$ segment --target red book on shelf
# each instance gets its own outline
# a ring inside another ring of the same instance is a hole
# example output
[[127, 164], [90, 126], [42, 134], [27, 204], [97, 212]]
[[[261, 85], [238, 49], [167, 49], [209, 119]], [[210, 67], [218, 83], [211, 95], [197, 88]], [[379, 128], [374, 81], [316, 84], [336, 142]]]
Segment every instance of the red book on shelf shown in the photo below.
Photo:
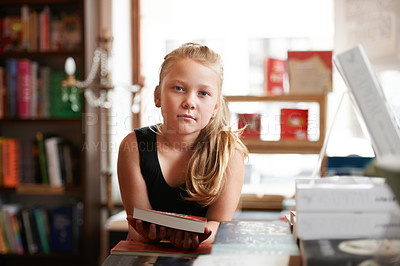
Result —
[[3, 182], [3, 186], [7, 188], [14, 188], [18, 186], [19, 182], [18, 159], [18, 139], [4, 138], [2, 141], [2, 150]]
[[163, 226], [177, 229], [181, 230], [194, 232], [199, 233], [204, 233], [205, 228], [207, 220], [205, 217], [200, 217], [188, 215], [157, 211], [155, 210], [146, 209], [134, 208], [134, 213], [133, 218], [137, 219], [151, 223], [157, 224]]
[[285, 62], [282, 60], [270, 58], [265, 58], [264, 62], [265, 68], [265, 82], [267, 96], [268, 95], [274, 96], [279, 95], [283, 95], [284, 93], [284, 85]]
[[18, 118], [31, 118], [31, 96], [32, 96], [30, 80], [30, 59], [21, 59], [17, 61], [17, 102]]
[[308, 116], [308, 110], [300, 109], [281, 109], [281, 140], [298, 140], [307, 141]]
[[168, 242], [152, 243], [147, 243], [136, 241], [120, 241], [117, 245], [112, 248], [110, 254], [132, 255], [153, 256], [181, 257], [196, 257], [199, 255], [211, 254], [212, 244], [206, 244], [204, 243], [200, 244], [199, 248], [195, 250], [184, 250], [177, 248]]
[[332, 51], [288, 51], [288, 68], [290, 93], [324, 93], [332, 91]]
[[243, 114], [238, 114], [239, 122], [238, 120], [238, 125], [239, 129], [246, 127], [243, 131], [242, 133], [242, 137], [252, 139], [260, 139], [261, 121], [261, 114], [247, 114], [241, 113]]

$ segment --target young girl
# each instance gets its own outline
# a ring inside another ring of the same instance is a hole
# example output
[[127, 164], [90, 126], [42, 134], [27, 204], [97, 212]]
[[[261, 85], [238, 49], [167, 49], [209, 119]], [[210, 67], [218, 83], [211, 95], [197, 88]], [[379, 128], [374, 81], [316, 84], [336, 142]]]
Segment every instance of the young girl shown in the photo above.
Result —
[[[120, 146], [118, 161], [118, 176], [121, 195], [129, 224], [129, 234], [132, 239], [142, 241], [157, 241], [168, 238], [174, 246], [185, 249], [196, 249], [202, 241], [213, 242], [220, 221], [231, 220], [239, 200], [243, 183], [244, 171], [244, 159], [247, 155], [247, 149], [228, 126], [229, 111], [222, 95], [223, 69], [219, 55], [207, 47], [193, 43], [187, 43], [166, 55], [160, 71], [159, 84], [155, 89], [154, 100], [156, 107], [161, 108], [163, 124], [137, 129], [125, 137]], [[132, 218], [134, 207], [206, 217], [208, 219], [205, 233], [201, 234], [186, 232], [143, 222]]]

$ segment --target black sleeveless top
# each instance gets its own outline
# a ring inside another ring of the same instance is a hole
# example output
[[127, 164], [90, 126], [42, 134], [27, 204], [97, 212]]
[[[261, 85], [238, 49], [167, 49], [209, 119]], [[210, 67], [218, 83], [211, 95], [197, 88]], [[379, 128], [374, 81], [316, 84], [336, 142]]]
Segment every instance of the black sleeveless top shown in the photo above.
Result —
[[158, 158], [157, 151], [156, 129], [155, 125], [150, 127], [145, 127], [134, 130], [136, 134], [140, 159], [141, 172], [145, 180], [149, 199], [151, 205], [154, 210], [192, 215], [205, 217], [208, 208], [200, 206], [199, 204], [193, 201], [184, 200], [183, 196], [186, 196], [185, 185], [178, 187], [170, 187], [166, 182], [162, 173]]

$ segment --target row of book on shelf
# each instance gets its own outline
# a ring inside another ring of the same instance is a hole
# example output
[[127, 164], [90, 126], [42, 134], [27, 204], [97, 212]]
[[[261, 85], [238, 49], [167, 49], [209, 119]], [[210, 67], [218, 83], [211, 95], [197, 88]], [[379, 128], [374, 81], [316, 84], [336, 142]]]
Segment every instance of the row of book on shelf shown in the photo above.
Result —
[[81, 117], [82, 101], [81, 91], [77, 88], [62, 87], [61, 83], [66, 77], [65, 73], [53, 70], [49, 67], [44, 65], [39, 65], [38, 62], [27, 59], [16, 59], [12, 58], [6, 60], [5, 66], [0, 66], [0, 120], [5, 118], [12, 119], [18, 118], [23, 119], [54, 118], [77, 118]]
[[54, 187], [60, 187], [73, 186], [79, 183], [78, 163], [73, 145], [63, 138], [58, 136], [45, 135], [41, 132], [37, 132], [35, 140], [0, 137], [0, 187], [11, 188], [16, 188], [23, 185], [42, 184]]
[[81, 229], [83, 222], [83, 205], [80, 201], [75, 203], [48, 208], [41, 206], [25, 206], [17, 204], [5, 203], [0, 207], [0, 254], [29, 254], [72, 253], [77, 253], [80, 247]]
[[[308, 141], [308, 115], [308, 109], [281, 108], [280, 117], [280, 140], [285, 140]], [[242, 137], [248, 139], [261, 139], [262, 114], [258, 113], [238, 113], [238, 128], [240, 129], [245, 128], [242, 132]]]
[[71, 51], [79, 49], [82, 43], [82, 20], [78, 11], [64, 10], [54, 10], [47, 6], [40, 7], [36, 6], [22, 5], [19, 14], [6, 15], [0, 14], [0, 52], [17, 51], [41, 52], [50, 51]]
[[287, 51], [287, 60], [275, 58], [265, 58], [264, 62], [265, 78], [265, 90], [267, 95], [273, 96], [289, 94], [318, 94], [330, 92], [332, 91], [332, 51]]

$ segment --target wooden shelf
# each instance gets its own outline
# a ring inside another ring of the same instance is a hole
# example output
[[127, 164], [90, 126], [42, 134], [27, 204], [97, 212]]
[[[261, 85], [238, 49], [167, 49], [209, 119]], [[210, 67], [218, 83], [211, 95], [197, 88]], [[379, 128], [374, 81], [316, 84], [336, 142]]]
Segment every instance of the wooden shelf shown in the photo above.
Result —
[[320, 153], [326, 132], [326, 116], [327, 94], [287, 94], [289, 95], [275, 96], [225, 96], [226, 102], [311, 102], [319, 103], [319, 124], [320, 136], [317, 141], [290, 141], [286, 140], [272, 141], [268, 141], [245, 139], [242, 140], [251, 153], [281, 153], [316, 154]]
[[253, 140], [249, 140], [243, 139], [243, 141], [246, 146], [251, 153], [276, 153], [291, 154], [295, 153], [304, 154], [315, 154], [319, 153], [322, 147], [322, 141], [310, 142], [312, 141], [269, 141]]

